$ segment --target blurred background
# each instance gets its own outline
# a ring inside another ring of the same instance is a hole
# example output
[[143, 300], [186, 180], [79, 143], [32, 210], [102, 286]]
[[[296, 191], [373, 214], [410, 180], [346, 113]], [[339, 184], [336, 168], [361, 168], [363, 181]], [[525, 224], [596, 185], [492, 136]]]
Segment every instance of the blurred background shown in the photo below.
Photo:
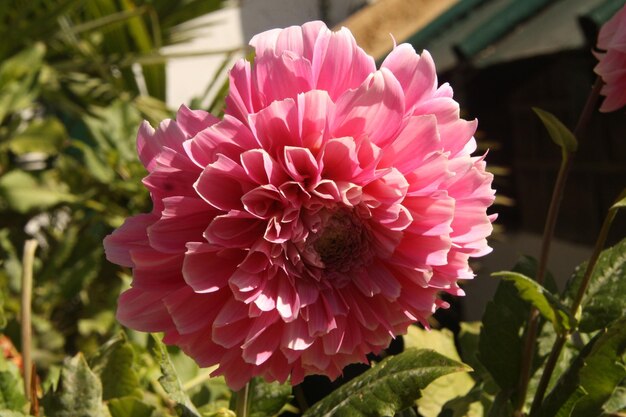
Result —
[[[622, 0], [246, 0], [235, 2], [218, 0], [4, 0], [0, 1], [0, 320], [0, 331], [10, 339], [18, 352], [22, 246], [27, 239], [38, 240], [33, 299], [34, 357], [38, 367], [45, 370], [78, 351], [92, 352], [120, 328], [113, 318], [117, 296], [130, 281], [129, 272], [108, 263], [103, 256], [102, 239], [130, 215], [151, 210], [149, 198], [140, 180], [146, 174], [135, 153], [135, 133], [143, 118], [154, 124], [172, 115], [182, 103], [221, 114], [228, 66], [249, 52], [244, 45], [259, 31], [321, 19], [331, 27], [348, 26], [364, 49], [380, 62], [396, 42], [410, 42], [418, 52], [427, 48], [435, 58], [441, 82], [451, 82], [465, 118], [479, 118], [478, 142], [481, 153], [489, 150], [488, 167], [496, 176], [497, 201], [491, 212], [500, 213], [492, 243], [494, 253], [475, 262], [479, 277], [466, 285], [467, 296], [440, 320], [479, 320], [497, 282], [488, 273], [510, 268], [521, 254], [538, 255], [540, 236], [561, 153], [531, 111], [531, 105], [553, 112], [568, 126], [573, 128], [595, 77], [592, 51], [599, 27], [626, 2]], [[626, 121], [622, 110], [611, 114], [595, 114], [585, 141], [581, 145], [567, 188], [550, 267], [560, 283], [588, 256], [606, 211], [626, 181]], [[617, 216], [610, 244], [626, 230], [624, 216]], [[136, 340], [146, 337], [130, 332]]]

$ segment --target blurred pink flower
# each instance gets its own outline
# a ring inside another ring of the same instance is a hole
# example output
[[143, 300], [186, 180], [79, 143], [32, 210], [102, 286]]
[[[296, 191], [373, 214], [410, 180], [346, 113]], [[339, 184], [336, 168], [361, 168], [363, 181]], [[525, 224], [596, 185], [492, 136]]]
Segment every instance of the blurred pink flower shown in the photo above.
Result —
[[599, 50], [596, 55], [599, 61], [594, 70], [602, 79], [605, 84], [602, 88], [601, 93], [605, 98], [600, 108], [600, 112], [609, 112], [614, 111], [622, 107], [626, 104], [626, 5], [621, 10], [616, 13], [612, 18], [603, 25], [599, 33], [597, 47]]
[[467, 259], [491, 252], [485, 238], [491, 233], [493, 217], [485, 213], [493, 200], [492, 175], [486, 172], [483, 157], [474, 157], [476, 121], [462, 120], [448, 84], [438, 87], [434, 63], [427, 51], [420, 56], [406, 43], [395, 48], [377, 71], [373, 59], [360, 49], [347, 29], [332, 33], [322, 22], [311, 22], [302, 26], [265, 32], [251, 39], [257, 55], [253, 63], [241, 59], [230, 72], [230, 91], [223, 120], [181, 106], [175, 121], [163, 121], [155, 131], [145, 122], [138, 133], [138, 155], [150, 174], [143, 181], [150, 191], [154, 205], [152, 213], [132, 217], [104, 241], [108, 260], [134, 269], [132, 287], [121, 295], [117, 317], [125, 326], [146, 332], [165, 332], [165, 343], [178, 345], [202, 366], [220, 365], [214, 373], [225, 377], [230, 387], [237, 390], [254, 376], [297, 384], [308, 374], [323, 374], [335, 379], [347, 364], [366, 361], [366, 354], [386, 348], [393, 336], [403, 334], [412, 322], [426, 323], [437, 307], [447, 307], [437, 293], [463, 294], [456, 281], [474, 277]]

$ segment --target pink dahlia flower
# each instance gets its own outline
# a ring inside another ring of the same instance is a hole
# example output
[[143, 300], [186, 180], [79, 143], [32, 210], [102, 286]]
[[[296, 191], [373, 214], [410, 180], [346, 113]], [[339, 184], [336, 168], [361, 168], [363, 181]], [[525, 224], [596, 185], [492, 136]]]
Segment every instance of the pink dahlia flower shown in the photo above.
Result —
[[155, 131], [145, 122], [138, 133], [138, 155], [150, 174], [143, 181], [150, 191], [154, 205], [152, 213], [132, 217], [104, 241], [108, 260], [133, 269], [133, 286], [120, 296], [117, 317], [124, 325], [143, 331], [165, 333], [165, 342], [179, 346], [202, 366], [220, 365], [213, 373], [224, 376], [231, 388], [238, 389], [254, 376], [297, 384], [308, 374], [323, 374], [335, 379], [347, 364], [366, 361], [366, 354], [386, 348], [393, 336], [404, 334], [411, 323], [425, 321], [436, 309], [447, 305], [438, 298], [440, 291], [463, 296], [457, 281], [474, 277], [467, 260], [490, 252], [486, 239], [492, 229], [492, 218], [485, 213], [495, 197], [483, 157], [474, 157], [476, 121], [463, 121], [449, 85], [438, 86], [434, 64], [427, 51], [420, 56], [407, 44], [397, 46], [377, 71], [373, 59], [358, 47], [347, 28], [332, 33], [321, 21], [264, 33], [251, 39], [257, 55], [253, 63], [241, 59], [230, 72], [230, 88], [225, 116], [220, 122], [205, 112], [180, 108], [176, 120], [163, 121]]
[[594, 70], [602, 79], [605, 84], [602, 88], [601, 93], [605, 98], [600, 108], [600, 112], [609, 112], [614, 111], [626, 105], [626, 5], [621, 10], [616, 13], [612, 18], [603, 25], [599, 33], [597, 47], [600, 52], [596, 53], [599, 61]]

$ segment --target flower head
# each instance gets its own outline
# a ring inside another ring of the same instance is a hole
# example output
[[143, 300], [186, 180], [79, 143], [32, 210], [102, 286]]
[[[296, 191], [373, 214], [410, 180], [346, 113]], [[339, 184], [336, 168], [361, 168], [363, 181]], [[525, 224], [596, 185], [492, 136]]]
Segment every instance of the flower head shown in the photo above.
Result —
[[474, 277], [467, 260], [490, 252], [485, 238], [491, 233], [493, 217], [485, 214], [495, 195], [482, 157], [474, 157], [476, 121], [462, 120], [448, 84], [438, 86], [434, 64], [427, 51], [418, 56], [409, 44], [397, 45], [377, 71], [373, 59], [358, 47], [347, 28], [333, 33], [320, 21], [263, 33], [251, 39], [257, 55], [252, 63], [241, 59], [230, 72], [230, 86], [225, 117], [219, 121], [204, 112], [181, 108], [175, 120], [163, 121], [156, 130], [144, 122], [138, 133], [139, 156], [149, 173], [143, 182], [152, 194], [153, 212], [133, 217], [105, 240], [106, 255], [112, 262], [133, 268], [133, 286], [120, 296], [117, 317], [123, 324], [138, 330], [165, 333], [165, 342], [178, 345], [202, 366], [219, 365], [214, 374], [223, 375], [234, 390], [241, 387], [254, 376], [297, 384], [309, 373], [338, 377], [346, 364], [366, 361], [366, 354], [383, 350], [395, 335], [404, 334], [411, 323], [426, 321], [436, 308], [447, 306], [437, 297], [440, 292], [463, 295], [456, 281]]
[[600, 112], [609, 112], [614, 111], [622, 107], [626, 104], [626, 5], [621, 10], [616, 13], [612, 18], [603, 25], [599, 33], [597, 47], [600, 52], [596, 53], [599, 61], [594, 70], [602, 79], [605, 84], [601, 89], [601, 93], [605, 98], [600, 108]]

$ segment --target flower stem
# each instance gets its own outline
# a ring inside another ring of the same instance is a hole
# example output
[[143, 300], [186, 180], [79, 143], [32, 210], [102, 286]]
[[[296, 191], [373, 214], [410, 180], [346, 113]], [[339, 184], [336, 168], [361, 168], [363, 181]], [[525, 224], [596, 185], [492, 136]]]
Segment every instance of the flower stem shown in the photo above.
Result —
[[[604, 246], [612, 223], [617, 213], [617, 208], [611, 208], [607, 214], [604, 221], [599, 235], [596, 241], [593, 252], [587, 264], [584, 275], [579, 287], [575, 298], [570, 308], [571, 315], [575, 317], [588, 287], [598, 259]], [[544, 397], [553, 372], [561, 352], [569, 333], [559, 334], [552, 348], [536, 391], [531, 410], [531, 416], [538, 410]]]
[[22, 264], [21, 312], [21, 345], [23, 362], [24, 390], [28, 401], [32, 401], [31, 395], [32, 371], [32, 357], [31, 353], [32, 347], [32, 325], [31, 312], [33, 279], [33, 266], [35, 253], [37, 246], [37, 241], [32, 239], [26, 241], [24, 245]]
[[248, 417], [248, 403], [249, 389], [250, 383], [246, 383], [244, 387], [236, 393], [236, 413], [237, 417]]
[[[564, 152], [564, 156], [562, 160], [555, 184], [545, 224], [537, 273], [535, 279], [542, 286], [545, 278], [551, 245], [562, 198], [573, 160], [573, 153]], [[532, 368], [539, 323], [539, 314], [535, 308], [531, 308], [528, 323], [518, 386], [518, 395], [514, 415], [521, 415], [525, 402]], [[603, 84], [601, 77], [597, 77], [580, 116], [573, 134], [579, 142], [586, 130], [592, 115], [595, 110], [600, 91]]]

